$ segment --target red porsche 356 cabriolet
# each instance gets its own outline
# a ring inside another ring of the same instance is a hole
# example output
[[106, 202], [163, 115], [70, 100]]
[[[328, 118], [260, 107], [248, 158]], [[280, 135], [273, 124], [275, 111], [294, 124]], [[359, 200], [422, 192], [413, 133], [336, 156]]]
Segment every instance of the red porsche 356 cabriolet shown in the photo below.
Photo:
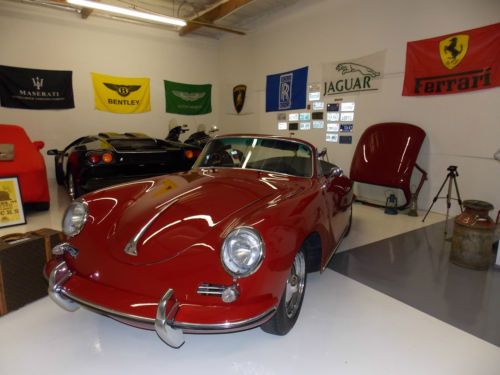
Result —
[[295, 139], [255, 135], [228, 135], [215, 138], [204, 149], [191, 171], [162, 176], [119, 185], [85, 195], [70, 205], [63, 220], [63, 229], [69, 240], [53, 249], [55, 257], [46, 267], [45, 273], [49, 280], [49, 295], [61, 307], [73, 311], [81, 305], [138, 327], [155, 329], [162, 340], [172, 347], [180, 347], [184, 342], [183, 333], [231, 332], [260, 326], [266, 332], [283, 336], [293, 327], [299, 314], [306, 286], [307, 272], [324, 270], [342, 239], [350, 229], [353, 193], [351, 180], [342, 174], [342, 170], [334, 165], [318, 159], [317, 150], [309, 143]]

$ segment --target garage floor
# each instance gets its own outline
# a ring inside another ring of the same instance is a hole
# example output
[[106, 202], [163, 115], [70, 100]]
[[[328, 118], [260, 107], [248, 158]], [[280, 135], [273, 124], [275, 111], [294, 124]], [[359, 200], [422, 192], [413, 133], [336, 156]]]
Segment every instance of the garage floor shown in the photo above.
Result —
[[[292, 331], [285, 337], [271, 336], [258, 329], [238, 333], [217, 335], [186, 335], [186, 344], [179, 350], [168, 348], [153, 332], [133, 328], [83, 309], [73, 313], [64, 311], [45, 298], [0, 318], [0, 374], [133, 374], [150, 372], [200, 374], [297, 374], [328, 373], [351, 374], [498, 374], [500, 367], [500, 345], [496, 339], [479, 335], [439, 316], [430, 310], [447, 311], [448, 315], [463, 315], [480, 305], [479, 313], [474, 316], [474, 322], [483, 330], [493, 329], [493, 337], [498, 337], [499, 327], [498, 288], [499, 271], [491, 271], [493, 276], [469, 277], [466, 272], [452, 272], [444, 257], [429, 256], [427, 264], [417, 254], [441, 250], [443, 241], [441, 229], [443, 215], [431, 214], [425, 222], [405, 215], [387, 216], [379, 209], [356, 204], [352, 231], [340, 250], [355, 249], [335, 256], [331, 268], [323, 272], [310, 275], [300, 318]], [[62, 189], [52, 192], [52, 208], [50, 213], [28, 215], [28, 225], [0, 230], [0, 234], [44, 227], [59, 228], [61, 215], [67, 200]], [[496, 300], [490, 299], [492, 308], [484, 308], [486, 296], [496, 292]], [[427, 310], [415, 303], [415, 299], [434, 307]], [[447, 290], [453, 283], [458, 285], [454, 293]], [[428, 289], [439, 290], [438, 300]], [[468, 283], [462, 294], [455, 292]], [[419, 297], [406, 299], [408, 295]]]

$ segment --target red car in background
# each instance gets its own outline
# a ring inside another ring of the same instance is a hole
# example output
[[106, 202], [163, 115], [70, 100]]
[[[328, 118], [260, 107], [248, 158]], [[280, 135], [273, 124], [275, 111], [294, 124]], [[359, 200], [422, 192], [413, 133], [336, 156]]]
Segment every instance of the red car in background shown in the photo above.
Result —
[[46, 265], [45, 274], [49, 281], [49, 296], [60, 306], [72, 312], [81, 305], [137, 327], [154, 329], [162, 340], [172, 347], [180, 347], [184, 342], [183, 333], [206, 333], [239, 331], [259, 326], [266, 332], [282, 336], [288, 333], [298, 318], [306, 288], [307, 272], [324, 270], [344, 237], [350, 230], [353, 198], [352, 181], [336, 166], [318, 158], [318, 152], [310, 143], [295, 139], [256, 135], [228, 135], [213, 139], [206, 145], [191, 171], [155, 177], [118, 185], [87, 194], [71, 204], [63, 218], [63, 230], [69, 240], [53, 249], [54, 259]]
[[17, 177], [19, 182], [23, 205], [26, 209], [48, 210], [50, 206], [50, 201], [47, 178], [45, 163], [40, 151], [44, 146], [44, 142], [40, 141], [36, 141], [32, 142], [24, 130], [21, 126], [0, 124], [0, 145], [13, 145], [13, 157], [7, 156], [0, 158], [0, 178], [5, 177]]

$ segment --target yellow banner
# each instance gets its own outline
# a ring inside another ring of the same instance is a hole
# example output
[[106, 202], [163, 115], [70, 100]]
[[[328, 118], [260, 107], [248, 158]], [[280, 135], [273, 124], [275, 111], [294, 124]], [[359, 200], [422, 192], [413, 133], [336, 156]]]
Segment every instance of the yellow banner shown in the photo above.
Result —
[[93, 82], [96, 109], [109, 112], [126, 114], [147, 112], [151, 110], [150, 99], [150, 82], [149, 78], [138, 78], [116, 77], [95, 73], [91, 73]]

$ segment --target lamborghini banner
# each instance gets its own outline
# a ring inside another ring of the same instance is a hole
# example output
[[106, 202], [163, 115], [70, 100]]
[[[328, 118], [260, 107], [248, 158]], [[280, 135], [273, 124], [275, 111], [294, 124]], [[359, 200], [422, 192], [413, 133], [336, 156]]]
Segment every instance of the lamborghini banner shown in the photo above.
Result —
[[4, 107], [39, 110], [52, 109], [66, 109], [75, 108], [72, 85], [72, 71], [62, 71], [33, 69], [5, 66], [0, 65], [0, 104]]
[[151, 110], [150, 99], [150, 82], [149, 78], [131, 78], [110, 76], [96, 73], [92, 73], [96, 109], [109, 112], [125, 114], [147, 112]]
[[211, 104], [211, 92], [212, 84], [207, 84], [197, 85], [174, 82], [165, 80], [164, 83], [165, 87], [166, 107], [166, 112], [171, 113], [187, 115], [198, 115], [210, 113], [212, 111]]
[[449, 94], [472, 91], [500, 86], [500, 23], [438, 37], [407, 43], [406, 65], [403, 92], [403, 96], [420, 96]]

